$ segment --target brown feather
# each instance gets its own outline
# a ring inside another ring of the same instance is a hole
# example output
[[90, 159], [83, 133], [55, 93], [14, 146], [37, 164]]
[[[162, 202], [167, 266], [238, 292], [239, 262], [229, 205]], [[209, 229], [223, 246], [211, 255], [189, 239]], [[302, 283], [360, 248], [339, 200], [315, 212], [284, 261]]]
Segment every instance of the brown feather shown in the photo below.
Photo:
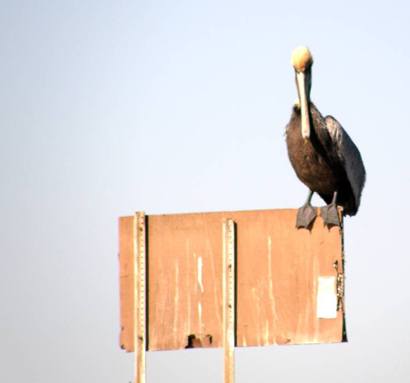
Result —
[[344, 214], [354, 215], [357, 211], [357, 208], [350, 184], [343, 166], [335, 155], [332, 147], [332, 142], [328, 133], [325, 120], [312, 102], [309, 106], [312, 130], [309, 139], [304, 140], [301, 133], [301, 119], [300, 110], [296, 105], [293, 109], [290, 120], [287, 126], [286, 137], [289, 159], [299, 179], [309, 188], [320, 195], [327, 203], [331, 202], [334, 192], [338, 190], [338, 195], [337, 204], [344, 207]]

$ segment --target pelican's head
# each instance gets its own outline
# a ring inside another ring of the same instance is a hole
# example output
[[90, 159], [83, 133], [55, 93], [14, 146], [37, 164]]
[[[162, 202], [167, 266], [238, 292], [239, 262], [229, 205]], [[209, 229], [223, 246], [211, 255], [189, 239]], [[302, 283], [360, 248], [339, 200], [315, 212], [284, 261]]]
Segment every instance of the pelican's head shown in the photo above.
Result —
[[313, 63], [313, 58], [311, 53], [307, 47], [303, 46], [298, 46], [300, 47], [295, 48], [293, 52], [292, 53], [291, 62], [296, 72], [303, 72], [307, 69], [311, 67]]
[[301, 112], [301, 132], [304, 139], [310, 138], [310, 124], [309, 107], [311, 83], [311, 69], [313, 62], [313, 58], [311, 53], [307, 47], [301, 46], [293, 50], [291, 61], [293, 68], [294, 66], [295, 72], [296, 82]]

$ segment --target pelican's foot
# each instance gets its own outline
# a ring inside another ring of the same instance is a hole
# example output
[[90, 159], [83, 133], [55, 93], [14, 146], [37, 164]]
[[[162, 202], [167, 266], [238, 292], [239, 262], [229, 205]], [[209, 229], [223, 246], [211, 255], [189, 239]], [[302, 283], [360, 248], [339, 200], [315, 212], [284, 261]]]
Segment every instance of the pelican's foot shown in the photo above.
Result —
[[321, 215], [323, 219], [325, 226], [326, 224], [329, 228], [333, 226], [341, 226], [337, 206], [335, 203], [331, 203], [331, 204], [321, 207]]
[[297, 216], [296, 225], [297, 229], [302, 228], [310, 229], [317, 215], [316, 209], [309, 203], [304, 205], [300, 208], [298, 209]]

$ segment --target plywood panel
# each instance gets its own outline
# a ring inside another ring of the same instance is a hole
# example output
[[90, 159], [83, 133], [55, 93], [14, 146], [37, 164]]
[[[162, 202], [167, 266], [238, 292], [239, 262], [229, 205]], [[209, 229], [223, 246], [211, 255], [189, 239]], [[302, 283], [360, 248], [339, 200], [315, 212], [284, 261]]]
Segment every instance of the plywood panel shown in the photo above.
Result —
[[[336, 319], [318, 319], [316, 313], [318, 276], [337, 276], [333, 264], [337, 260], [342, 264], [341, 235], [338, 228], [327, 229], [318, 217], [311, 231], [294, 229], [296, 209], [274, 210], [163, 215], [150, 215], [148, 221], [148, 350], [180, 349], [187, 347], [222, 347], [222, 221], [230, 217], [237, 223], [237, 346], [246, 346], [340, 342], [343, 335], [343, 314], [338, 311]], [[124, 327], [121, 341], [133, 338], [127, 328], [133, 307], [125, 308], [130, 300], [129, 293], [122, 291], [121, 322]], [[127, 235], [129, 217], [124, 219], [120, 237]], [[124, 280], [120, 288], [127, 290], [131, 285]], [[123, 244], [122, 248], [127, 251], [127, 246]]]
[[189, 214], [179, 215], [149, 216], [149, 223], [149, 349], [153, 350], [185, 348], [188, 344], [188, 336], [193, 335], [200, 341], [210, 335], [207, 346], [221, 347], [222, 315], [222, 227], [221, 214]]
[[134, 249], [134, 217], [123, 217], [119, 219], [119, 253], [120, 275], [120, 347], [129, 352], [134, 351], [134, 328], [133, 324], [134, 316]]
[[277, 211], [251, 212], [234, 216], [238, 229], [238, 302], [237, 345], [242, 346], [257, 346], [277, 344], [296, 344], [337, 342], [342, 340], [343, 317], [339, 314], [336, 319], [318, 319], [316, 313], [317, 281], [319, 276], [337, 276], [333, 266], [334, 261], [341, 260], [341, 242], [339, 229], [335, 227], [330, 230], [323, 226], [321, 219], [317, 220], [311, 232], [294, 228], [295, 210], [279, 210]]

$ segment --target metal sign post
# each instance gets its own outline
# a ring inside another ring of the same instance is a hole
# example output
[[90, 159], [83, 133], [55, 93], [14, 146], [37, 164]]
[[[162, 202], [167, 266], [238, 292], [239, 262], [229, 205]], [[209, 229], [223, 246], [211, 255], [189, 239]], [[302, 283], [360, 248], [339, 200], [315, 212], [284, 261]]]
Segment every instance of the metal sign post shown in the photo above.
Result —
[[223, 337], [224, 359], [224, 383], [234, 383], [235, 378], [234, 357], [235, 338], [236, 308], [235, 295], [236, 297], [236, 280], [235, 276], [236, 272], [235, 235], [235, 222], [231, 219], [227, 219], [223, 224], [222, 233], [223, 231], [223, 290]]
[[134, 327], [135, 369], [135, 383], [146, 383], [145, 366], [146, 338], [146, 225], [145, 214], [142, 212], [137, 212], [134, 217]]

